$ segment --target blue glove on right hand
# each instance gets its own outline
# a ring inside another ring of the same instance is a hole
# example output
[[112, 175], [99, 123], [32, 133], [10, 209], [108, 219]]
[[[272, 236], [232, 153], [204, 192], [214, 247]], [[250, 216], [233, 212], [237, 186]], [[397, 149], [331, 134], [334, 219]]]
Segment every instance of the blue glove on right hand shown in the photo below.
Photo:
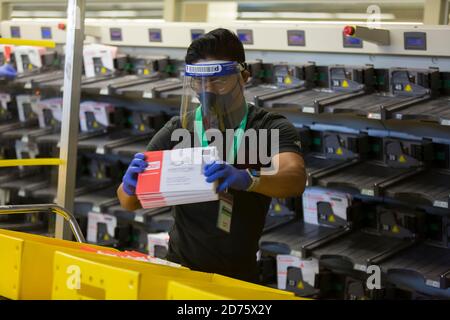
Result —
[[122, 180], [123, 184], [123, 188], [124, 192], [131, 196], [135, 195], [135, 193], [137, 182], [137, 178], [138, 174], [144, 171], [148, 164], [145, 160], [145, 155], [142, 153], [137, 153], [134, 157], [129, 166]]
[[0, 77], [13, 78], [15, 77], [17, 73], [14, 67], [7, 63], [3, 64], [5, 65], [0, 66]]
[[231, 165], [225, 162], [219, 161], [215, 161], [215, 162], [205, 165], [204, 170], [204, 174], [207, 178], [206, 180], [209, 184], [219, 179], [223, 179], [222, 180], [216, 190], [219, 193], [225, 191], [228, 187], [236, 190], [242, 190], [244, 191], [248, 189], [252, 182], [250, 177], [246, 170], [238, 169]]

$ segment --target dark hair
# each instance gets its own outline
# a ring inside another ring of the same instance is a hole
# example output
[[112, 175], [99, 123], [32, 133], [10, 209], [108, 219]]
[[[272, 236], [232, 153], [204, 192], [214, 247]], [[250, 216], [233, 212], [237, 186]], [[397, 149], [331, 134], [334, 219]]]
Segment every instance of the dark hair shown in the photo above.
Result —
[[242, 42], [239, 39], [234, 33], [229, 30], [222, 28], [218, 28], [207, 33], [193, 41], [187, 50], [185, 61], [188, 65], [201, 59], [205, 59], [208, 57], [213, 57], [218, 59], [234, 61], [241, 63], [245, 63], [245, 54]]

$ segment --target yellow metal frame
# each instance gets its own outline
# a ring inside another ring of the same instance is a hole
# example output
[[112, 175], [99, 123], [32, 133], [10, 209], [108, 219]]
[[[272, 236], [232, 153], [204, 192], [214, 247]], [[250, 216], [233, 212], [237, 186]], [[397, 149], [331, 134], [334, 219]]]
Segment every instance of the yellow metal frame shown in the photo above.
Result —
[[49, 40], [32, 40], [24, 39], [4, 38], [0, 38], [0, 44], [23, 46], [35, 46], [51, 48], [55, 48], [57, 46], [56, 45], [55, 41]]
[[36, 158], [34, 159], [16, 159], [0, 160], [0, 167], [4, 167], [25, 166], [45, 166], [49, 165], [52, 166], [56, 166], [64, 164], [64, 161], [58, 158]]

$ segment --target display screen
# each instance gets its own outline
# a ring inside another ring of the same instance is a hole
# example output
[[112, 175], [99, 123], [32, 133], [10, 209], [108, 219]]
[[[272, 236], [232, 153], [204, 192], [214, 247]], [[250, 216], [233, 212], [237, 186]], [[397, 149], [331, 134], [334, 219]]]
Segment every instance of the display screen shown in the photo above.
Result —
[[362, 48], [363, 46], [363, 42], [360, 38], [349, 36], [345, 36], [347, 35], [343, 34], [343, 47], [346, 48]]
[[161, 29], [149, 29], [149, 41], [152, 42], [162, 42], [162, 36]]
[[205, 31], [202, 29], [194, 29], [192, 30], [191, 31], [191, 39], [192, 41], [197, 39], [203, 35], [204, 35]]
[[11, 26], [10, 29], [11, 33], [11, 37], [14, 38], [20, 38], [21, 36], [20, 31], [20, 27], [16, 26]]
[[122, 41], [122, 30], [119, 28], [110, 28], [110, 40], [113, 41]]
[[404, 46], [405, 50], [426, 50], [426, 33], [422, 32], [405, 32], [404, 35]]
[[238, 37], [243, 44], [253, 44], [253, 31], [251, 30], [237, 30], [237, 33]]
[[42, 39], [52, 39], [52, 35], [51, 28], [49, 27], [41, 27], [41, 35]]
[[408, 46], [424, 46], [425, 43], [423, 38], [415, 37], [408, 37], [406, 40]]
[[305, 31], [301, 30], [288, 30], [287, 32], [287, 36], [288, 46], [305, 46]]

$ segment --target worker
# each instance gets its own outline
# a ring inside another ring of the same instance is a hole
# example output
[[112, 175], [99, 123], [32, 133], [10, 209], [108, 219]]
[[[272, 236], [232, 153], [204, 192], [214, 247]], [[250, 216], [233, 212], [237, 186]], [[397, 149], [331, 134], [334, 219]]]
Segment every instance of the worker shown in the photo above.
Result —
[[16, 74], [17, 74], [15, 68], [11, 65], [8, 63], [6, 63], [1, 66], [0, 67], [0, 77], [2, 78], [4, 77], [8, 79], [12, 79], [15, 78]]
[[[231, 214], [225, 212], [221, 204], [222, 200], [174, 206], [175, 220], [170, 236], [168, 251], [166, 259], [194, 270], [212, 273], [216, 273], [251, 282], [258, 283], [257, 252], [267, 213], [269, 209], [272, 197], [280, 198], [297, 197], [303, 193], [306, 181], [304, 163], [301, 155], [299, 136], [292, 124], [283, 116], [269, 112], [245, 102], [244, 87], [251, 73], [246, 69], [244, 48], [238, 37], [227, 29], [215, 29], [192, 42], [187, 51], [184, 86], [184, 92], [180, 116], [175, 116], [164, 125], [153, 137], [147, 147], [147, 151], [172, 150], [178, 141], [172, 141], [172, 133], [177, 129], [187, 129], [193, 137], [208, 129], [216, 129], [223, 133], [228, 129], [274, 129], [279, 131], [278, 152], [270, 156], [271, 167], [279, 170], [264, 173], [263, 166], [258, 164], [232, 163], [234, 159], [227, 159], [225, 152], [222, 160], [207, 164], [204, 169], [205, 180], [209, 183], [218, 182], [217, 192], [226, 192], [233, 198], [229, 203]], [[147, 166], [144, 153], [138, 153], [131, 162], [117, 191], [118, 197], [123, 208], [133, 211], [142, 207], [135, 194], [138, 174], [144, 171]], [[235, 155], [239, 152], [247, 153], [258, 148], [237, 142], [239, 151], [227, 152]], [[219, 226], [218, 219], [227, 219], [228, 223]], [[202, 146], [209, 145], [203, 139], [199, 136]], [[195, 95], [195, 100], [187, 92]]]

